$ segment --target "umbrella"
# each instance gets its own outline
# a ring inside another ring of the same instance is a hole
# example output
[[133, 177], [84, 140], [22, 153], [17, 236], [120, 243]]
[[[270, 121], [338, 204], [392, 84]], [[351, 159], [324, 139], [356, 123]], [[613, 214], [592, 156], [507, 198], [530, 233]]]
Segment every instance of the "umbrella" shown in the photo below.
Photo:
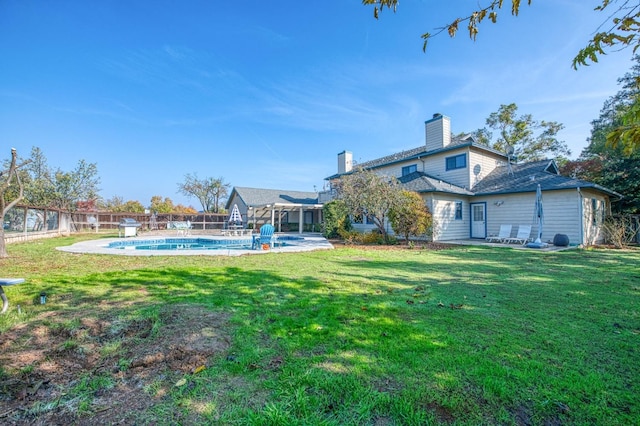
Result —
[[542, 193], [540, 184], [538, 184], [537, 187], [535, 203], [534, 212], [534, 223], [538, 225], [538, 236], [534, 243], [541, 243], [542, 231], [544, 220], [543, 206], [542, 197]]
[[236, 224], [238, 223], [242, 223], [242, 217], [239, 211], [237, 204], [234, 204], [232, 211], [229, 218], [228, 222]]

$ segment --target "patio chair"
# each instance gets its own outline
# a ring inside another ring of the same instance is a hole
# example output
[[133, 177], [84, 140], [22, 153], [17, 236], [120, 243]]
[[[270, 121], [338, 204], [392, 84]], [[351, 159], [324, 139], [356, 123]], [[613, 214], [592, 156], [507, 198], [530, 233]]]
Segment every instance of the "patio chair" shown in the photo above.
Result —
[[2, 309], [0, 313], [4, 314], [7, 310], [9, 306], [9, 303], [2, 286], [8, 286], [18, 284], [25, 282], [25, 279], [21, 278], [0, 278], [0, 297], [2, 300]]
[[532, 227], [531, 225], [519, 225], [516, 237], [507, 238], [504, 242], [511, 243], [519, 243], [523, 245], [531, 240], [530, 236]]
[[274, 230], [275, 230], [273, 226], [269, 224], [265, 224], [260, 227], [260, 235], [254, 235], [252, 242], [252, 249], [259, 249], [263, 247], [263, 245], [268, 244], [269, 248], [271, 248], [273, 244], [272, 245]]
[[486, 241], [489, 242], [497, 242], [501, 243], [503, 242], [511, 236], [512, 225], [500, 225], [500, 227], [498, 235], [494, 236], [490, 236], [486, 237]]

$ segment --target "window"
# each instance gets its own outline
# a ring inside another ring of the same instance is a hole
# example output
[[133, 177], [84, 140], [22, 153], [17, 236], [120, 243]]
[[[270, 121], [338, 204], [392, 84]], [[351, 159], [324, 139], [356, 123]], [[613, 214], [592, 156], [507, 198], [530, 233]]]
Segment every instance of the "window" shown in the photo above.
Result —
[[402, 176], [405, 176], [409, 174], [417, 171], [417, 165], [413, 164], [415, 165], [413, 165], [402, 167]]
[[372, 216], [367, 214], [364, 218], [364, 223], [370, 225], [375, 224], [374, 220]]
[[484, 205], [474, 205], [473, 208], [473, 221], [476, 222], [482, 222], [485, 220], [484, 213], [485, 212]]
[[446, 159], [446, 170], [452, 170], [456, 169], [465, 168], [466, 166], [466, 154], [461, 154], [456, 156], [448, 157]]
[[311, 224], [315, 221], [313, 221], [314, 217], [314, 212], [312, 211], [305, 211], [304, 214], [304, 223], [307, 224]]
[[363, 221], [363, 216], [360, 212], [359, 214], [353, 215], [352, 218], [352, 223], [357, 224], [363, 224], [364, 220]]
[[604, 202], [600, 201], [595, 198], [591, 198], [592, 210], [592, 226], [596, 226], [600, 223], [604, 222], [605, 213]]
[[461, 220], [463, 219], [462, 214], [462, 202], [456, 202], [455, 205], [455, 220]]

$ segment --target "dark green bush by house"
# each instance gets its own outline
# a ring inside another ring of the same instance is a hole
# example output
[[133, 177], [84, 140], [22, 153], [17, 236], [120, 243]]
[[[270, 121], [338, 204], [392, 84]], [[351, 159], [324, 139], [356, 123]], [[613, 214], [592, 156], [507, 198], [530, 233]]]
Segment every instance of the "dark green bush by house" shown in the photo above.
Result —
[[323, 234], [326, 238], [338, 238], [340, 235], [340, 231], [350, 231], [352, 227], [347, 208], [345, 204], [342, 200], [335, 200], [328, 203], [323, 206], [323, 217], [324, 219]]

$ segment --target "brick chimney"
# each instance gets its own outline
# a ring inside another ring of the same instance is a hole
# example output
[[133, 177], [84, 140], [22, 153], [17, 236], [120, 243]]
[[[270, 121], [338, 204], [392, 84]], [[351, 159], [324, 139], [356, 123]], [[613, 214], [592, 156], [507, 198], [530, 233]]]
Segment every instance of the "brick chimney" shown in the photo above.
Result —
[[433, 118], [425, 122], [426, 146], [428, 151], [447, 147], [451, 142], [451, 137], [450, 118], [439, 113], [435, 113]]

